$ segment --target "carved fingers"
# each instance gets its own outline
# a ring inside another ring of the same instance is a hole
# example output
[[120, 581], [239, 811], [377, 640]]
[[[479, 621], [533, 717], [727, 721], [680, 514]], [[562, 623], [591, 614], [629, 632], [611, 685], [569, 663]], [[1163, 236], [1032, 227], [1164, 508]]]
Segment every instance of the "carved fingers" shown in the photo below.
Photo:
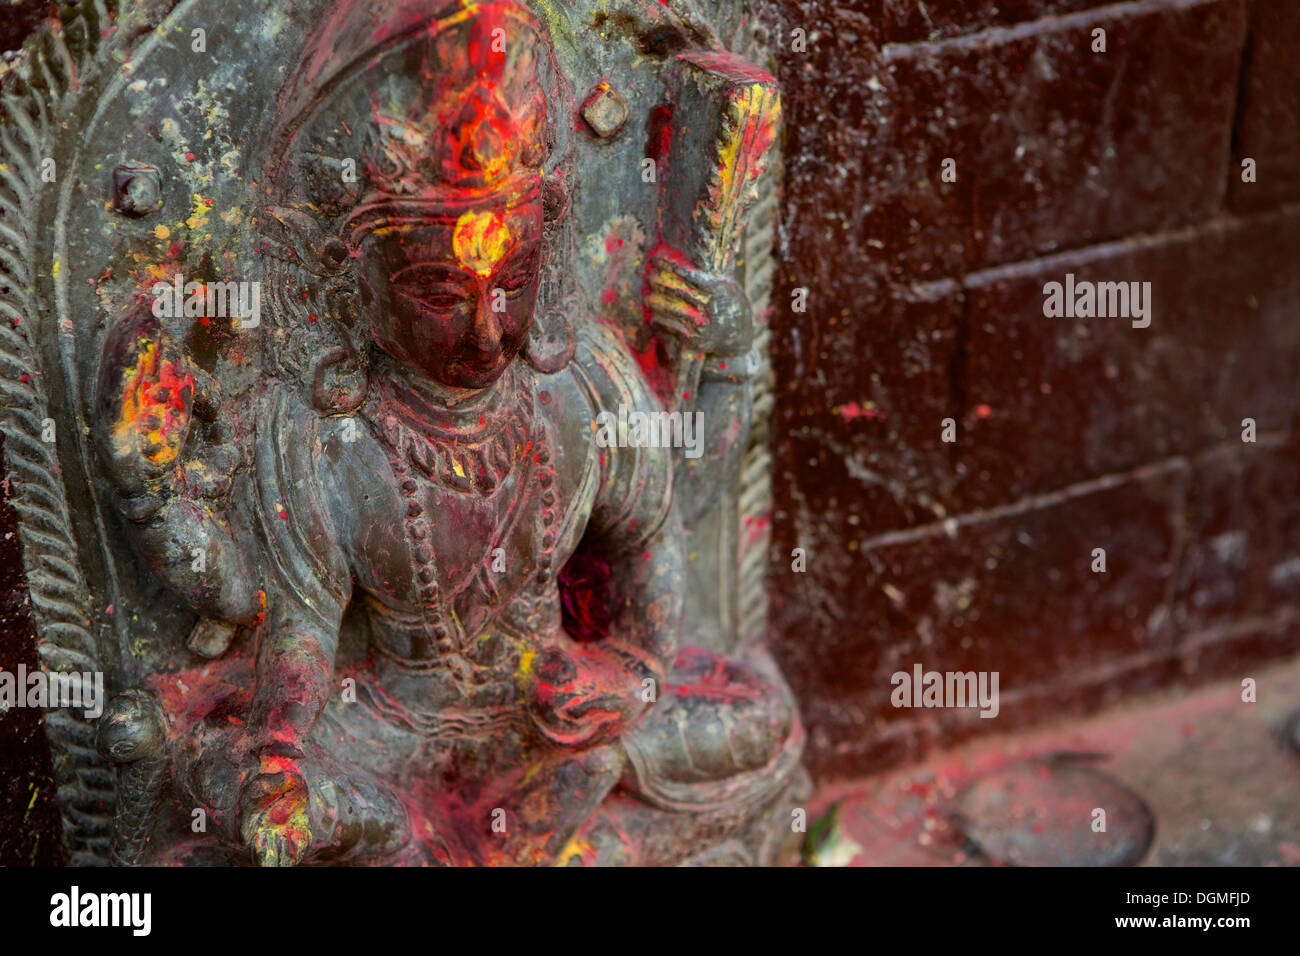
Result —
[[652, 254], [647, 267], [647, 288], [646, 305], [656, 326], [698, 351], [722, 355], [734, 355], [749, 351], [754, 335], [750, 306], [743, 290], [733, 277], [696, 269], [671, 249], [662, 248]]
[[577, 647], [571, 650], [553, 646], [542, 651], [535, 665], [527, 696], [530, 712], [538, 728], [551, 740], [567, 746], [584, 747], [615, 739], [646, 709], [640, 694], [640, 682], [607, 655]]
[[192, 459], [185, 462], [182, 467], [186, 486], [200, 497], [211, 498], [221, 497], [227, 493], [232, 482], [235, 469], [239, 462], [239, 450], [233, 443], [209, 447]]

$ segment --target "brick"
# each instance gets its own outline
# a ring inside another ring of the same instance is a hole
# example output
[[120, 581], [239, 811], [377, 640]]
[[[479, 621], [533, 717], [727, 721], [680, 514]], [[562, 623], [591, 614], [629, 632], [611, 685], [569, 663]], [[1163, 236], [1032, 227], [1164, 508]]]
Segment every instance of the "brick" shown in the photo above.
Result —
[[[1300, 377], [1300, 279], [1293, 267], [1300, 255], [1300, 208], [1296, 207], [1242, 221], [1219, 221], [1179, 233], [1106, 245], [973, 276], [967, 281], [968, 339], [964, 391], [968, 405], [959, 442], [963, 483], [956, 491], [964, 508], [985, 507], [1052, 490], [1175, 455], [1193, 454], [1220, 442], [1240, 441], [1242, 418], [1253, 416], [1260, 431], [1286, 431], [1300, 406], [1300, 397], [1293, 385]], [[1133, 328], [1129, 319], [1044, 318], [1044, 283], [1063, 280], [1069, 272], [1079, 281], [1150, 281], [1153, 306], [1150, 328]]]
[[930, 728], [919, 721], [905, 719], [870, 725], [861, 722], [859, 711], [838, 701], [818, 699], [803, 717], [812, 729], [804, 754], [804, 764], [817, 782], [866, 776], [900, 764], [914, 763], [925, 758], [934, 742]]
[[1189, 633], [1186, 642], [1193, 647], [1209, 639], [1202, 632], [1230, 629], [1244, 621], [1269, 620], [1286, 607], [1300, 611], [1300, 495], [1300, 438], [1293, 434], [1287, 444], [1241, 443], [1194, 463], [1187, 532], [1187, 552], [1183, 562], [1176, 615], [1179, 630]]
[[[1257, 209], [1300, 198], [1300, 85], [1296, 78], [1295, 63], [1300, 46], [1300, 5], [1293, 0], [1256, 0], [1253, 10], [1250, 39], [1246, 55], [1234, 149], [1234, 162], [1230, 172], [1232, 207], [1239, 209]], [[1241, 161], [1248, 156], [1257, 162], [1257, 181], [1251, 185], [1241, 182]]]
[[[775, 480], [778, 501], [788, 501], [797, 513], [805, 502], [818, 502], [814, 511], [796, 514], [793, 521], [801, 530], [790, 538], [790, 546], [817, 547], [816, 537], [837, 534], [855, 524], [881, 531], [925, 522], [948, 515], [941, 502], [950, 500], [954, 476], [950, 447], [938, 442], [941, 420], [953, 414], [952, 373], [962, 304], [960, 287], [951, 283], [918, 291], [895, 287], [862, 288], [848, 297], [831, 302], [814, 286], [808, 306], [817, 313], [814, 321], [775, 323], [783, 345], [776, 350], [777, 395], [774, 417]], [[870, 318], [862, 316], [861, 303], [872, 302]]]
[[[1278, 615], [1272, 621], [1254, 619], [1240, 622], [1234, 627], [1189, 635], [1180, 647], [1181, 669], [1180, 682], [1190, 686], [1227, 679], [1238, 683], [1244, 677], [1260, 678], [1259, 672], [1272, 661], [1294, 658], [1300, 639], [1300, 617], [1293, 615]], [[1268, 685], [1258, 685], [1256, 699], [1267, 700], [1271, 689]]]
[[[1005, 25], [1107, 5], [1115, 0], [856, 0], [852, 10], [844, 10], [838, 0], [805, 0], [801, 3], [759, 4], [771, 8], [784, 9], [784, 23], [787, 35], [792, 28], [801, 26], [811, 34], [815, 29], [820, 35], [829, 32], [821, 25], [831, 22], [842, 29], [846, 23], [853, 23], [860, 34], [877, 44], [935, 40], [967, 34], [992, 26]], [[817, 35], [812, 42], [820, 42], [823, 36]]]
[[[1007, 27], [1031, 21], [1061, 16], [1110, 5], [1115, 0], [947, 0], [943, 2], [904, 0], [884, 0], [885, 11], [881, 30], [885, 42], [933, 41], [966, 35], [991, 27]], [[1137, 12], [1137, 4], [1129, 4]]]
[[1063, 671], [1050, 679], [1030, 684], [1004, 695], [998, 720], [983, 720], [974, 715], [946, 712], [942, 715], [936, 733], [943, 746], [952, 746], [981, 734], [1016, 732], [1098, 712], [1117, 705], [1133, 696], [1152, 692], [1177, 682], [1180, 676], [1179, 661], [1170, 650], [1159, 649], [1125, 657], [1107, 666], [1088, 671]]
[[[868, 115], [865, 127], [874, 135], [864, 190], [868, 211], [861, 225], [895, 274], [927, 278], [944, 276], [1138, 232], [1168, 229], [1218, 213], [1223, 205], [1245, 18], [1242, 0], [1190, 0], [1167, 4], [1111, 7], [938, 43], [888, 48], [884, 57], [888, 82], [881, 86], [873, 109], [883, 110], [887, 123]], [[1092, 29], [1107, 29], [1108, 53], [1091, 53]], [[943, 159], [956, 159], [957, 182], [941, 182]]]
[[[874, 734], [879, 723], [922, 721], [949, 729], [972, 721], [944, 711], [892, 708], [890, 675], [919, 663], [928, 671], [999, 671], [1000, 694], [1023, 697], [1051, 684], [1064, 685], [1056, 695], [1057, 707], [1078, 687], [1081, 696], [1100, 683], [1087, 678], [1136, 659], [1168, 657], [1174, 643], [1167, 603], [1173, 589], [1179, 527], [1186, 494], [1187, 469], [1173, 466], [1161, 473], [1018, 513], [983, 515], [965, 519], [951, 536], [940, 529], [921, 529], [863, 540], [841, 527], [839, 550], [810, 554], [807, 574], [792, 574], [787, 563], [771, 571], [777, 602], [775, 649], [796, 691], [808, 688], [803, 699], [811, 714], [827, 716], [830, 700], [855, 720], [836, 719], [827, 753], [839, 745], [865, 749], [834, 734]], [[1107, 573], [1091, 572], [1093, 548], [1107, 549]], [[999, 719], [982, 719], [986, 733], [1003, 728]]]

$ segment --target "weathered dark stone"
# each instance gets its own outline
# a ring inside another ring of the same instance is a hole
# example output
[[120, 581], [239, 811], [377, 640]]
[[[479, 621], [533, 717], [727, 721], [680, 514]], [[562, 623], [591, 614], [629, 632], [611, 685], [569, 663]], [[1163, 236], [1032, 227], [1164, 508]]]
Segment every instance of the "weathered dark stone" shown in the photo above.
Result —
[[[873, 771], [972, 733], [1094, 709], [1146, 689], [1248, 670], [1262, 661], [1294, 652], [1297, 631], [1282, 618], [1294, 605], [1281, 603], [1267, 616], [1238, 617], [1237, 608], [1263, 609], [1271, 593], [1264, 572], [1287, 560], [1284, 538], [1296, 541], [1285, 520], [1275, 524], [1280, 557], [1269, 557], [1269, 522], [1287, 491], [1268, 501], [1260, 467], [1190, 461], [1192, 479], [1205, 482], [1200, 494], [1194, 485], [1182, 519], [1188, 551], [1181, 563], [1189, 588], [1175, 588], [1174, 617], [1193, 629], [1159, 655], [1144, 653], [1113, 661], [1101, 672], [1079, 672], [1072, 659], [1056, 660], [1054, 641], [1039, 641], [1033, 652], [1061, 666], [1044, 665], [1042, 677], [996, 719], [916, 721], [915, 712], [888, 710], [880, 720], [869, 720], [855, 688], [837, 676], [880, 652], [856, 620], [865, 578], [862, 564], [833, 535], [870, 535], [925, 524], [939, 517], [933, 506], [915, 499], [924, 494], [949, 515], [960, 517], [970, 508], [956, 493], [959, 489], [992, 507], [1008, 503], [998, 492], [999, 475], [1051, 493], [1109, 472], [1050, 467], [1049, 455], [1076, 455], [1079, 447], [1053, 440], [1021, 443], [1012, 455], [992, 456], [988, 477], [975, 482], [964, 462], [970, 447], [939, 445], [922, 424], [948, 403], [961, 425], [962, 442], [974, 435], [986, 446], [995, 440], [987, 429], [1003, 419], [1009, 426], [997, 441], [1036, 421], [1045, 397], [1029, 371], [985, 361], [982, 396], [971, 396], [965, 363], [970, 339], [961, 309], [951, 307], [937, 282], [917, 288], [912, 275], [893, 283], [882, 242], [863, 223], [883, 189], [894, 185], [886, 107], [905, 100], [876, 48], [882, 44], [952, 39], [984, 51], [994, 68], [1005, 74], [1008, 34], [989, 25], [1014, 26], [1015, 35], [1074, 30], [1099, 15], [1119, 16], [1108, 39], [1131, 32], [1125, 21], [1150, 19], [1157, 7], [1194, 9], [1199, 3], [1063, 3], [865, 1], [851, 4], [822, 0], [759, 0], [761, 17], [771, 22], [790, 122], [786, 142], [787, 185], [783, 195], [771, 336], [779, 374], [773, 441], [780, 461], [774, 475], [776, 512], [753, 516], [746, 530], [749, 562], [765, 550], [765, 535], [772, 532], [771, 582], [781, 607], [774, 650], [794, 674], [811, 737], [814, 769], [823, 778]], [[654, 215], [622, 216], [627, 195], [655, 190], [640, 181], [638, 159], [654, 154], [666, 118], [654, 88], [618, 85], [632, 106], [626, 129], [600, 144], [607, 158], [595, 187], [585, 182], [576, 214], [583, 256], [604, 260], [608, 271], [585, 290], [625, 329], [637, 333], [643, 326], [642, 264], [648, 250], [644, 226]], [[1283, 197], [1270, 190], [1295, 188], [1295, 177], [1274, 172], [1295, 165], [1286, 110], [1294, 87], [1289, 70], [1298, 40], [1285, 26], [1293, 5], [1283, 0], [1248, 3], [1257, 18], [1239, 66], [1249, 85], [1238, 90], [1235, 76], [1222, 83], [1225, 94], [1238, 99], [1236, 141], [1223, 169], [1237, 212], [1269, 211]], [[23, 723], [33, 712], [11, 712], [0, 724], [7, 765], [25, 768], [0, 819], [0, 850], [21, 846], [17, 859], [41, 858], [58, 840], [57, 830], [42, 830], [39, 814], [54, 822], [43, 740]], [[644, 59], [657, 71], [660, 60], [693, 46], [700, 38], [653, 16], [637, 23], [612, 7], [591, 23], [610, 35], [598, 58], [580, 63], [571, 90], [579, 98], [606, 76]], [[1276, 370], [1286, 366], [1287, 339], [1277, 339], [1270, 353], [1246, 350], [1233, 364], [1229, 379], [1245, 386], [1242, 394], [1281, 397], [1295, 392]], [[1060, 249], [1083, 251], [1090, 239], [1073, 234], [1080, 202], [1071, 182], [1061, 179], [1050, 210], [1037, 209], [1038, 196], [1015, 184], [1014, 201], [1029, 207], [1007, 214], [1016, 221], [1058, 217]], [[1072, 398], [1047, 407], [1043, 414], [1076, 428], [1091, 385], [1109, 396], [1124, 383], [1086, 380], [1084, 364], [1076, 374], [1061, 366], [1052, 385]], [[981, 85], [993, 100], [964, 100], [974, 118], [1038, 115], [1027, 136], [1042, 139], [1042, 101], [1031, 110], [1019, 101], [1019, 81]], [[1147, 404], [1160, 405], [1171, 381], [1204, 380], [1218, 355], [1206, 348], [1180, 362], [1162, 361]], [[13, 49], [50, 9], [48, 3], [11, 3], [0, 26], [0, 48]], [[1151, 117], [1167, 115], [1161, 82], [1146, 84], [1149, 102], [1132, 105], [1130, 141], [1169, 155], [1164, 139], [1140, 137]], [[1149, 210], [1146, 180], [1137, 171], [1151, 165], [1141, 151], [1123, 154], [1124, 175], [1107, 181], [1107, 189]], [[937, 332], [942, 350], [950, 356], [946, 382], [937, 365], [921, 373], [899, 369], [898, 349], [916, 349], [926, 334]], [[136, 155], [119, 149], [73, 198], [72, 209], [92, 210], [112, 200], [111, 167]], [[1186, 443], [1186, 425], [1166, 437], [1168, 413], [1139, 435], [1111, 430], [1111, 439], [1140, 465], [1145, 442]], [[0, 639], [5, 666], [36, 660], [23, 624], [13, 615]], [[948, 218], [949, 233], [923, 235], [918, 242], [963, 250], [972, 243], [968, 219]], [[896, 460], [913, 500], [900, 500], [884, 485], [861, 479], [863, 461], [885, 475]], [[1247, 141], [1266, 160], [1256, 186], [1239, 187], [1239, 154]], [[918, 115], [951, 105], [945, 83], [932, 80], [922, 97], [907, 100]], [[1191, 193], [1218, 190], [1222, 183], [1197, 178], [1169, 195], [1181, 216], [1199, 201]], [[1202, 104], [1189, 101], [1174, 126], [1194, 132], [1188, 143], [1209, 143], [1199, 124], [1208, 120]], [[245, 107], [257, 100], [250, 96], [230, 118], [231, 140], [242, 143], [256, 132]], [[288, 35], [316, 30], [319, 18], [288, 4]], [[811, 528], [810, 575], [792, 573], [790, 549], [808, 540]], [[692, 641], [706, 641], [724, 615], [720, 600], [714, 616], [688, 612], [691, 622], [706, 621]], [[706, 521], [688, 532], [694, 542], [733, 542]], [[1278, 243], [1288, 235], [1281, 220], [1266, 217], [1252, 227]], [[891, 403], [891, 418], [851, 415], [883, 397]], [[932, 316], [922, 305], [909, 310], [914, 329], [899, 320], [894, 302], [934, 302]], [[1227, 418], [1210, 421], [1211, 433], [1230, 443], [1239, 432]], [[1246, 532], [1245, 563], [1217, 537]], [[1226, 302], [1239, 281], [1237, 271], [1215, 271]], [[810, 287], [808, 312], [790, 311], [791, 291]], [[1179, 228], [1187, 236], [1220, 228], [1197, 216]], [[1044, 601], [1026, 607], [1026, 616], [1053, 621], [1054, 606]], [[195, 633], [204, 647], [221, 648], [225, 636], [215, 629]], [[803, 27], [809, 43], [805, 54], [790, 50], [793, 27]], [[1186, 147], [1193, 173], [1218, 158]], [[1019, 341], [1048, 335], [1045, 322], [1032, 329], [1023, 315]], [[1251, 512], [1210, 496], [1249, 493]], [[1191, 61], [1205, 60], [1232, 30], [1192, 52]], [[1203, 271], [1213, 256], [1188, 258], [1187, 276]], [[1027, 22], [1039, 16], [1077, 10], [1071, 21]], [[1285, 303], [1287, 265], [1270, 295]], [[6, 559], [18, 560], [16, 537], [1, 545]], [[1056, 526], [1063, 535], [1078, 524], [1066, 511]], [[1233, 355], [1241, 348], [1225, 328], [1221, 345]], [[915, 420], [916, 438], [890, 424]], [[916, 50], [890, 49], [890, 59], [908, 60]], [[1036, 602], [1034, 594], [1006, 594], [1006, 601]], [[1087, 427], [1106, 428], [1097, 414], [1088, 409]], [[707, 590], [726, 593], [726, 582], [712, 577]], [[1030, 387], [1019, 391], [997, 381], [1018, 382], [1022, 376]], [[1061, 108], [1080, 116], [1080, 105], [1066, 99]], [[1002, 329], [997, 313], [976, 317]], [[822, 400], [822, 387], [835, 391], [834, 404]], [[986, 69], [975, 58], [963, 66], [970, 71]], [[728, 39], [739, 25], [732, 22], [719, 32]], [[198, 142], [195, 155], [209, 160], [205, 143]], [[131, 636], [145, 646], [153, 640], [148, 633]], [[933, 565], [916, 563], [917, 574], [931, 573]], [[584, 121], [575, 117], [578, 132], [589, 139]], [[843, 635], [823, 646], [822, 633]], [[910, 583], [924, 592], [930, 583], [920, 579]], [[1190, 615], [1179, 618], [1184, 593]], [[830, 528], [817, 527], [822, 511]], [[1034, 345], [1030, 354], [1053, 354]], [[1141, 78], [1129, 73], [1123, 87]], [[746, 609], [751, 623], [762, 615]], [[799, 463], [818, 460], [816, 470]], [[587, 602], [572, 602], [580, 614]], [[192, 201], [183, 191], [172, 198]]]
[[[737, 3], [690, 22], [656, 2], [629, 2], [612, 25], [602, 2], [531, 8], [518, 0], [265, 0], [233, 10], [214, 2], [133, 5], [103, 24], [89, 5], [48, 27], [5, 77], [5, 163], [0, 180], [0, 360], [9, 372], [0, 406], [43, 669], [106, 677], [112, 700], [51, 702], [46, 722], [68, 850], [73, 863], [675, 864], [772, 862], [788, 835], [805, 734], [792, 695], [764, 647], [763, 532], [769, 516], [766, 438], [771, 386], [765, 335], [781, 103], [762, 39]], [[653, 176], [642, 175], [651, 122], [659, 131]], [[123, 71], [167, 82], [114, 82]]]
[[[40, 710], [16, 707], [0, 714], [0, 825], [0, 866], [53, 866], [66, 862], [60, 839], [60, 822], [51, 779], [50, 755], [41, 725]], [[17, 541], [17, 519], [9, 498], [7, 482], [0, 503], [0, 560], [0, 665], [13, 672], [20, 663], [32, 672], [40, 666], [32, 640], [34, 627]]]
[[991, 861], [1018, 866], [1124, 866], [1138, 863], [1145, 855], [1155, 835], [1155, 820], [1142, 798], [1118, 780], [1067, 755], [999, 770], [971, 783], [957, 801], [957, 814], [964, 832]]

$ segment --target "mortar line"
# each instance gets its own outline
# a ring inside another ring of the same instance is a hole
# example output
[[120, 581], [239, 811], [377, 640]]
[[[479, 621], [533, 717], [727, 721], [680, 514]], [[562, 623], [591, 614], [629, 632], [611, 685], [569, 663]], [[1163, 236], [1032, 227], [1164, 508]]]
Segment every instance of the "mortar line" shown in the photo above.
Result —
[[983, 50], [991, 45], [1025, 39], [1041, 33], [1059, 31], [1106, 21], [1211, 5], [1220, 0], [1122, 0], [1115, 3], [1085, 9], [1066, 14], [1046, 16], [1010, 24], [991, 24], [967, 33], [933, 40], [916, 40], [884, 43], [880, 48], [881, 54], [886, 61], [909, 56], [915, 53], [936, 53], [948, 50]]
[[[1180, 471], [1224, 455], [1240, 443], [1228, 441], [1190, 456], [1180, 455], [1069, 485], [1052, 491], [1026, 496], [1014, 502], [985, 509], [980, 509], [911, 528], [891, 531], [872, 536], [858, 544], [858, 553], [909, 543], [941, 535], [955, 537], [962, 528], [1029, 513], [1122, 485]], [[1274, 449], [1285, 444], [1288, 436], [1286, 432], [1268, 432], [1258, 434], [1256, 444]]]

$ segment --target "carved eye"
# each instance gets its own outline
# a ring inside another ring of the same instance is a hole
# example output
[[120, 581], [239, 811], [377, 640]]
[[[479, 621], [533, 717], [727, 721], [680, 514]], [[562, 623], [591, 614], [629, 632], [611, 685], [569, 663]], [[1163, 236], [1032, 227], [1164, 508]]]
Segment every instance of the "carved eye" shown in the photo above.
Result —
[[539, 261], [539, 251], [537, 246], [533, 245], [513, 256], [497, 283], [497, 287], [502, 289], [508, 293], [518, 293], [527, 287], [530, 283], [536, 279]]
[[463, 291], [450, 289], [434, 289], [426, 291], [422, 297], [422, 301], [435, 308], [449, 309], [465, 302], [467, 298]]
[[474, 293], [474, 288], [470, 279], [460, 272], [436, 265], [423, 264], [402, 271], [393, 277], [393, 290], [395, 294], [420, 307], [439, 310], [451, 310], [472, 301]]
[[445, 283], [403, 286], [396, 291], [404, 298], [426, 308], [441, 310], [452, 310], [470, 301], [470, 293], [461, 287]]

